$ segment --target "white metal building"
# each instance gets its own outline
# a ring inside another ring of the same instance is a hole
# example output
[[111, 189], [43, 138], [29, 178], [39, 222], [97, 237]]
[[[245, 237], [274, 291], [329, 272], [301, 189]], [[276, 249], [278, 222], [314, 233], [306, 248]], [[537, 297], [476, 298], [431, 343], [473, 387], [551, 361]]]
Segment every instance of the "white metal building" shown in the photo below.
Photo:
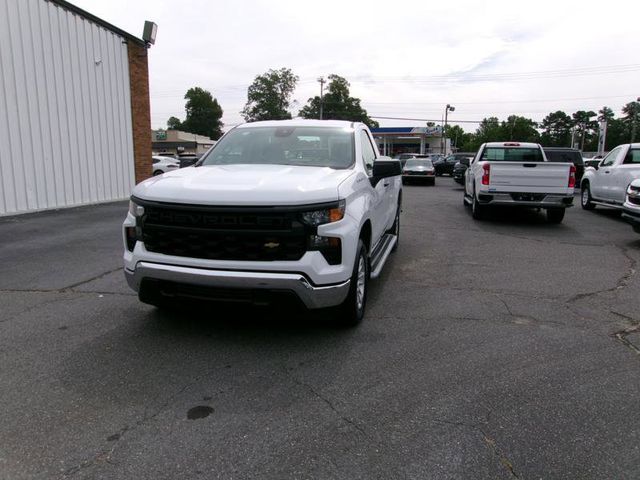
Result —
[[0, 0], [0, 215], [108, 201], [127, 198], [135, 181], [134, 133], [132, 123], [132, 94], [128, 54], [129, 44], [142, 41], [65, 2], [46, 0]]

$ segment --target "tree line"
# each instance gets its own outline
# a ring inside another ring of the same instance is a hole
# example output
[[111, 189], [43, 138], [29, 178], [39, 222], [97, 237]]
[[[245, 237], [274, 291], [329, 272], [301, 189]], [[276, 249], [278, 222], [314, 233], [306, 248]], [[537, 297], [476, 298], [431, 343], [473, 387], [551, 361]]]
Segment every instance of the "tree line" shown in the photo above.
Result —
[[585, 151], [598, 151], [599, 122], [603, 120], [607, 122], [605, 145], [605, 151], [611, 150], [617, 145], [634, 141], [636, 124], [640, 121], [640, 102], [633, 101], [624, 105], [622, 109], [623, 116], [617, 118], [610, 107], [604, 106], [598, 112], [579, 110], [570, 115], [560, 110], [550, 113], [540, 122], [519, 115], [511, 115], [505, 120], [501, 121], [496, 117], [484, 118], [475, 132], [465, 132], [459, 125], [447, 126], [446, 133], [460, 151], [475, 151], [483, 142], [513, 140], [539, 143], [544, 146], [571, 147], [577, 144], [579, 149]]
[[[300, 78], [287, 68], [280, 68], [256, 76], [252, 84], [248, 87], [246, 103], [241, 113], [246, 122], [266, 120], [292, 119], [292, 96]], [[361, 106], [361, 99], [350, 96], [350, 84], [346, 79], [336, 74], [328, 75], [328, 85], [321, 101], [320, 96], [311, 97], [299, 111], [298, 116], [309, 119], [318, 119], [320, 115], [320, 107], [322, 102], [323, 119], [345, 120], [363, 122], [371, 128], [377, 127], [378, 123], [369, 117], [366, 110]], [[186, 101], [185, 108], [185, 121], [173, 116], [167, 120], [167, 128], [176, 129], [209, 137], [216, 140], [222, 135], [223, 124], [221, 120], [223, 111], [218, 102], [210, 92], [199, 87], [195, 87], [188, 90], [184, 97]]]
[[[510, 115], [505, 121], [493, 116], [484, 118], [474, 132], [467, 132], [458, 125], [446, 125], [446, 135], [459, 151], [475, 151], [483, 142], [512, 140], [540, 143], [545, 146], [570, 147], [577, 143], [582, 151], [594, 151], [598, 149], [599, 120], [607, 120], [606, 150], [610, 150], [618, 144], [634, 141], [636, 124], [640, 119], [640, 102], [632, 101], [622, 107], [622, 116], [617, 118], [611, 108], [604, 106], [598, 112], [579, 110], [570, 115], [560, 110], [549, 113], [540, 123], [524, 116]], [[292, 119], [292, 97], [299, 79], [288, 67], [276, 70], [272, 69], [255, 77], [247, 92], [247, 101], [241, 113], [245, 121]], [[377, 127], [378, 123], [372, 119], [361, 105], [361, 99], [350, 96], [350, 83], [343, 77], [333, 74], [328, 76], [328, 84], [322, 100], [319, 95], [309, 98], [297, 115], [303, 118], [319, 119], [321, 108], [325, 119], [346, 120], [363, 122], [371, 128]], [[167, 128], [177, 129], [218, 139], [223, 133], [222, 108], [210, 92], [199, 87], [194, 87], [185, 92], [185, 121], [172, 117], [168, 119]]]

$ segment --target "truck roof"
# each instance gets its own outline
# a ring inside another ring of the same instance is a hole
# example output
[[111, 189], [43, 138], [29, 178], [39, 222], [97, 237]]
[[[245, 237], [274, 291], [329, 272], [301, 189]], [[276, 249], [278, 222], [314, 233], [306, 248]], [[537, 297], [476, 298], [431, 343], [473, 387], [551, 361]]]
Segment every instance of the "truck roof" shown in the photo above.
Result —
[[538, 148], [540, 144], [528, 142], [510, 141], [505, 141], [503, 142], [487, 142], [484, 147], [501, 147], [522, 148]]
[[305, 126], [316, 127], [353, 128], [357, 122], [337, 120], [323, 120], [301, 119], [297, 119], [286, 120], [282, 120], [260, 121], [241, 124], [237, 128], [264, 127], [284, 127], [288, 126], [293, 127]]

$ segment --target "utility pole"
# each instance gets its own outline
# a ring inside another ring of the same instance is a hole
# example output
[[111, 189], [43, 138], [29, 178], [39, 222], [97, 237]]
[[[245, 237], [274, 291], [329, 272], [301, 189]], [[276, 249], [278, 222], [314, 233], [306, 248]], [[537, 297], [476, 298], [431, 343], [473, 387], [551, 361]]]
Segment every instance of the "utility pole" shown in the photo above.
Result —
[[322, 120], [323, 118], [323, 88], [325, 81], [324, 77], [320, 76], [317, 80], [320, 84], [320, 102], [319, 119]]
[[443, 152], [445, 156], [446, 154], [446, 148], [447, 150], [446, 141], [446, 131], [448, 116], [448, 112], [451, 111], [451, 112], [455, 111], [455, 107], [454, 107], [449, 104], [447, 104], [445, 109], [444, 126], [442, 134], [443, 144]]

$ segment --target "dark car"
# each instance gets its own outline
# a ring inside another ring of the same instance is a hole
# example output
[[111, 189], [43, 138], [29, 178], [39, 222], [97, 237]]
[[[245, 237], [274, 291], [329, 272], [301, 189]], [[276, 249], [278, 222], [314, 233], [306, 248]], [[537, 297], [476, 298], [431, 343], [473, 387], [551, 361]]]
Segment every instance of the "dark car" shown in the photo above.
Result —
[[470, 156], [472, 157], [476, 154], [465, 152], [457, 152], [459, 153], [452, 154], [438, 161], [434, 161], [434, 166], [436, 169], [436, 175], [441, 175], [446, 174], [453, 175], [455, 166], [461, 159], [466, 158]]
[[429, 158], [413, 158], [408, 159], [402, 171], [402, 179], [403, 183], [408, 183], [411, 181], [421, 181], [429, 185], [435, 185], [435, 171], [432, 163]]
[[417, 158], [430, 158], [430, 155], [426, 154], [412, 153], [401, 153], [395, 157], [395, 159], [400, 161], [402, 166], [403, 167], [404, 167], [408, 159]]
[[576, 184], [579, 185], [579, 184], [584, 172], [584, 162], [581, 154], [579, 150], [571, 148], [555, 147], [543, 147], [544, 152], [549, 162], [566, 163], [572, 163], [576, 168]]
[[178, 157], [180, 168], [183, 168], [194, 165], [200, 158], [202, 156], [198, 154], [179, 154]]
[[464, 177], [465, 173], [469, 166], [472, 159], [473, 159], [473, 155], [470, 156], [463, 157], [455, 164], [453, 172], [453, 180], [462, 185], [464, 184]]

